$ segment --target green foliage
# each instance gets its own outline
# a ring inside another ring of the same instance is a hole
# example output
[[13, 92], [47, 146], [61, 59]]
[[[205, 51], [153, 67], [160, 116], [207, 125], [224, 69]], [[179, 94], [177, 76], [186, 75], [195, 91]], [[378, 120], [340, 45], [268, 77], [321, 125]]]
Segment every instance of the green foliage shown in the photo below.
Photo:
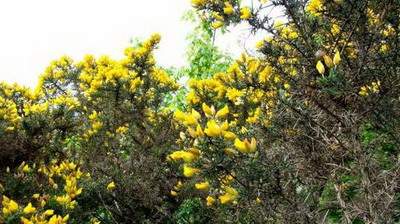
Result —
[[187, 65], [180, 68], [168, 68], [167, 71], [177, 80], [181, 81], [181, 88], [173, 93], [166, 96], [166, 101], [169, 106], [173, 108], [184, 109], [186, 106], [185, 98], [188, 91], [187, 83], [188, 79], [203, 79], [208, 78], [217, 73], [225, 71], [228, 67], [232, 60], [228, 53], [222, 52], [214, 43], [214, 31], [211, 27], [211, 24], [203, 20], [199, 20], [195, 11], [192, 10], [185, 13], [182, 19], [194, 25], [194, 29], [190, 32], [186, 38], [188, 45], [186, 55]]
[[199, 20], [197, 19], [196, 12], [192, 11], [188, 11], [183, 18], [187, 21], [195, 24], [194, 30], [187, 36], [187, 40], [189, 43], [186, 55], [187, 55], [188, 65], [186, 68], [183, 68], [183, 74], [187, 77], [195, 79], [200, 79], [209, 78], [216, 73], [226, 71], [229, 65], [232, 61], [231, 57], [228, 56], [228, 54], [221, 52], [214, 44], [214, 30], [212, 29], [210, 24], [205, 21]]
[[192, 199], [188, 199], [184, 200], [176, 211], [173, 216], [172, 222], [178, 224], [190, 224], [203, 223], [207, 223], [210, 218], [208, 215], [208, 210], [204, 207], [202, 202], [200, 198], [190, 198]]

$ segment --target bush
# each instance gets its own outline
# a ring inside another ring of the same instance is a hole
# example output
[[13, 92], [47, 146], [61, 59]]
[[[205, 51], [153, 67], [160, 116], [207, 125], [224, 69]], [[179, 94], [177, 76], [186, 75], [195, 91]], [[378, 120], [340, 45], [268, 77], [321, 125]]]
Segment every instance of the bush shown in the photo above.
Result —
[[[89, 56], [77, 64], [66, 56], [52, 63], [41, 77], [39, 87], [34, 91], [22, 87], [5, 84], [0, 85], [0, 158], [3, 171], [7, 166], [18, 169], [16, 174], [5, 173], [1, 178], [4, 189], [2, 221], [8, 223], [26, 222], [22, 208], [14, 205], [30, 203], [30, 195], [39, 190], [48, 196], [48, 204], [60, 222], [150, 223], [395, 223], [400, 221], [399, 178], [399, 90], [398, 53], [400, 21], [400, 5], [397, 1], [317, 0], [304, 1], [292, 0], [257, 1], [249, 7], [237, 0], [191, 0], [207, 32], [191, 49], [190, 67], [180, 70], [171, 69], [177, 79], [186, 73], [191, 79], [186, 87], [179, 87], [166, 70], [157, 66], [152, 53], [160, 39], [158, 35], [127, 49], [122, 60]], [[226, 66], [229, 57], [225, 57], [211, 45], [210, 27], [223, 30], [238, 23], [246, 23], [254, 34], [267, 35], [257, 44], [255, 52], [248, 52]], [[52, 160], [65, 161], [68, 157], [92, 177], [87, 180], [67, 182], [67, 174], [52, 182], [19, 164], [26, 160], [30, 163], [57, 165]], [[37, 209], [27, 218], [43, 216], [44, 208]], [[282, 14], [283, 20], [279, 20], [270, 10]], [[186, 101], [181, 100], [186, 93]]]

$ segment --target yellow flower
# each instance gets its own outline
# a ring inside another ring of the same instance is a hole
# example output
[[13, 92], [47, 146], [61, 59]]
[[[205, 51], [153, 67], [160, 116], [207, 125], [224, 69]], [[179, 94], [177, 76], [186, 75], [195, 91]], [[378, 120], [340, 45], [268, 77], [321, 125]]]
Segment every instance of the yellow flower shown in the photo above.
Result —
[[246, 19], [244, 20], [250, 19], [252, 15], [251, 16], [251, 12], [250, 8], [246, 7], [244, 7], [240, 9], [241, 14], [240, 17], [242, 19]]
[[390, 49], [389, 45], [387, 44], [382, 44], [380, 48], [380, 52], [383, 53], [387, 53]]
[[226, 187], [225, 190], [225, 194], [219, 196], [220, 203], [223, 204], [231, 203], [232, 202], [237, 198], [238, 194], [238, 193], [234, 188], [230, 187]]
[[34, 224], [34, 222], [29, 220], [30, 219], [24, 218], [26, 217], [21, 217], [21, 220], [22, 224]]
[[212, 196], [207, 196], [206, 200], [207, 204], [207, 206], [212, 206], [215, 202], [215, 198]]
[[115, 131], [116, 133], [121, 134], [125, 134], [128, 130], [129, 128], [125, 126], [120, 126], [122, 127], [118, 127]]
[[234, 13], [234, 9], [232, 5], [228, 2], [223, 3], [225, 4], [225, 7], [223, 8], [224, 14], [229, 15], [233, 14]]
[[33, 204], [29, 203], [28, 204], [23, 210], [23, 213], [26, 214], [30, 214], [35, 212], [36, 210], [36, 208], [31, 205]]
[[209, 189], [209, 182], [207, 181], [203, 182], [197, 183], [196, 182], [195, 187], [197, 190], [202, 190], [204, 191]]
[[215, 114], [215, 110], [213, 106], [209, 107], [207, 104], [203, 103], [202, 106], [203, 111], [207, 117], [210, 117], [214, 115]]
[[200, 98], [198, 97], [194, 91], [192, 91], [188, 93], [186, 97], [186, 99], [188, 103], [193, 105], [198, 103], [200, 102]]
[[107, 190], [111, 191], [115, 189], [116, 187], [116, 186], [113, 180], [112, 182], [110, 182], [107, 186]]
[[324, 55], [323, 58], [326, 65], [330, 68], [331, 68], [335, 65], [334, 64], [332, 60], [328, 55]]
[[372, 82], [371, 85], [371, 90], [374, 94], [375, 93], [379, 92], [380, 88], [380, 81], [376, 81], [378, 82]]
[[207, 122], [207, 126], [205, 130], [204, 131], [205, 134], [210, 137], [216, 137], [220, 136], [222, 131], [220, 126], [217, 124], [215, 120], [211, 120]]
[[268, 66], [265, 67], [259, 74], [259, 82], [262, 83], [266, 83], [268, 79], [272, 73], [272, 67], [268, 65]]
[[256, 46], [255, 44], [256, 49], [260, 49], [264, 47], [265, 45], [265, 41], [263, 40], [256, 42]]
[[192, 129], [194, 128], [189, 127], [188, 130], [189, 133], [191, 137], [196, 138], [205, 136], [204, 135], [204, 133], [200, 125], [199, 124], [196, 126], [196, 130]]
[[241, 91], [235, 88], [230, 88], [228, 89], [227, 90], [226, 95], [228, 99], [235, 103], [236, 101], [237, 103], [238, 98], [242, 96], [243, 96], [244, 93]]
[[171, 196], [172, 196], [176, 197], [178, 194], [176, 191], [172, 190], [170, 192]]
[[223, 108], [216, 113], [216, 117], [222, 119], [220, 118], [225, 118], [229, 113], [229, 109], [227, 105], [226, 104]]
[[12, 213], [16, 212], [19, 208], [18, 203], [11, 199], [10, 199], [7, 197], [3, 195], [3, 199], [2, 203], [3, 207], [3, 211], [4, 213], [4, 209], [8, 209], [6, 210], [10, 212], [8, 213]]
[[62, 217], [58, 215], [53, 215], [49, 220], [47, 224], [66, 224], [69, 218], [69, 215], [67, 215], [63, 217]]
[[54, 210], [53, 210], [49, 209], [51, 210], [47, 210], [42, 214], [45, 216], [50, 216], [54, 214]]
[[336, 52], [334, 56], [333, 61], [334, 65], [338, 65], [340, 63], [341, 59], [340, 54], [338, 50], [336, 50]]
[[325, 72], [325, 68], [322, 62], [320, 61], [318, 61], [316, 65], [316, 68], [321, 75], [323, 75]]
[[306, 11], [310, 13], [311, 15], [318, 16], [320, 15], [322, 10], [323, 10], [323, 0], [311, 0], [308, 4], [306, 8]]
[[191, 0], [191, 3], [195, 6], [202, 6], [206, 4], [207, 0]]
[[196, 110], [192, 109], [191, 113], [182, 113], [184, 112], [177, 110], [174, 114], [175, 119], [183, 123], [184, 125], [189, 126], [195, 125], [198, 124], [198, 120], [201, 116]]
[[338, 24], [334, 23], [333, 25], [332, 23], [331, 32], [334, 36], [335, 36], [340, 33], [340, 26]]
[[211, 26], [213, 29], [217, 29], [223, 26], [224, 24], [224, 22], [222, 21], [216, 21], [212, 23]]
[[223, 131], [223, 135], [225, 139], [230, 140], [234, 140], [236, 137], [235, 133], [228, 131]]
[[32, 198], [37, 199], [40, 197], [40, 194], [36, 193], [37, 194], [33, 194]]
[[197, 156], [195, 153], [189, 151], [179, 150], [181, 151], [176, 151], [169, 155], [169, 158], [175, 161], [180, 160], [182, 160], [187, 163], [193, 162], [196, 158], [197, 159], [198, 154]]
[[185, 177], [191, 177], [195, 175], [201, 171], [199, 169], [190, 167], [185, 164], [183, 168], [183, 173]]
[[239, 140], [241, 139], [236, 138], [234, 142], [234, 145], [240, 152], [245, 153], [250, 153], [255, 152], [256, 148], [256, 142], [255, 138], [252, 138], [250, 143], [246, 138], [244, 141]]
[[27, 163], [23, 168], [22, 170], [24, 173], [28, 173], [32, 170], [31, 169]]

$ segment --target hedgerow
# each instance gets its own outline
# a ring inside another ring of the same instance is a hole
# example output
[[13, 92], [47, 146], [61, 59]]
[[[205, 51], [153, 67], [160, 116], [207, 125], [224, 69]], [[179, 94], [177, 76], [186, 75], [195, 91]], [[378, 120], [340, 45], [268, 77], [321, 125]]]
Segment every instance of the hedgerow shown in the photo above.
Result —
[[[82, 61], [76, 62], [66, 56], [52, 63], [40, 78], [38, 87], [34, 90], [4, 83], [0, 84], [0, 157], [2, 173], [0, 177], [2, 200], [2, 222], [11, 223], [301, 223], [400, 223], [399, 86], [400, 3], [396, 1], [320, 0], [286, 0], [254, 1], [250, 4], [235, 0], [192, 0], [192, 4], [201, 21], [204, 34], [191, 48], [190, 67], [178, 71], [157, 66], [152, 52], [161, 38], [157, 34], [126, 49], [124, 58], [119, 60], [103, 57], [86, 56]], [[213, 46], [211, 35], [239, 24], [248, 25], [250, 34], [266, 35], [254, 48], [232, 62]], [[190, 77], [187, 84], [179, 85], [175, 78]]]

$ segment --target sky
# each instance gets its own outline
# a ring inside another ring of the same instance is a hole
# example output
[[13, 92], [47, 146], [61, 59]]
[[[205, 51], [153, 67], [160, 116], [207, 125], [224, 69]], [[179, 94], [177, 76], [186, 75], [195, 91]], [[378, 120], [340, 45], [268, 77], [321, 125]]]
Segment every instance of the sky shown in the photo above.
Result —
[[[0, 81], [15, 82], [32, 87], [36, 85], [38, 77], [51, 61], [65, 55], [71, 56], [75, 60], [81, 60], [85, 54], [92, 54], [97, 56], [106, 54], [118, 59], [123, 56], [122, 52], [129, 44], [133, 38], [145, 38], [156, 32], [161, 34], [162, 40], [159, 48], [156, 52], [156, 57], [159, 65], [180, 67], [185, 64], [185, 50], [188, 43], [185, 38], [191, 30], [193, 25], [181, 20], [183, 13], [191, 8], [189, 0], [55, 0], [1, 0], [0, 5]], [[244, 39], [248, 37], [238, 34], [245, 29], [240, 27], [233, 32], [217, 38], [216, 44], [234, 55], [238, 54], [244, 46], [238, 42], [238, 37]]]

